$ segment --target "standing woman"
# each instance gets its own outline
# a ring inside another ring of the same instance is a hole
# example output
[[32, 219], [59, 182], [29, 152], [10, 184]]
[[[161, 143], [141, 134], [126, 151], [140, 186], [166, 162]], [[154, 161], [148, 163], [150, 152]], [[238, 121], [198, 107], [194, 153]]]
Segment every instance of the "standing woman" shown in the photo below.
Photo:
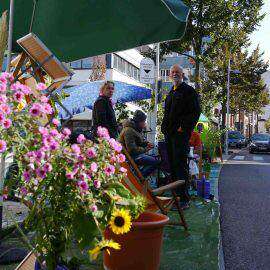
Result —
[[115, 112], [113, 108], [112, 101], [112, 97], [114, 93], [114, 83], [111, 81], [106, 81], [101, 88], [99, 96], [95, 102], [93, 108], [93, 129], [95, 137], [96, 135], [96, 131], [99, 126], [107, 128], [109, 132], [111, 138], [115, 138], [116, 139], [118, 135], [118, 126], [116, 121]]

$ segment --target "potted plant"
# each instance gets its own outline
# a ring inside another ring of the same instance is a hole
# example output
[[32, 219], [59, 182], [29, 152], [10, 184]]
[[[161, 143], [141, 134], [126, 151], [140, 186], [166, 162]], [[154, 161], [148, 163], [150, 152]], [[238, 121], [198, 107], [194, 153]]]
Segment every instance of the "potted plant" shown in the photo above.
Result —
[[[4, 73], [0, 77], [0, 130], [1, 134], [0, 145], [0, 151], [4, 156], [8, 153], [12, 152], [19, 168], [18, 175], [20, 180], [18, 191], [21, 198], [29, 207], [29, 214], [26, 220], [26, 227], [35, 232], [33, 242], [33, 249], [38, 258], [36, 269], [46, 269], [50, 270], [63, 269], [68, 265], [68, 258], [65, 253], [70, 249], [73, 238], [77, 243], [79, 248], [89, 250], [90, 258], [95, 259], [102, 250], [121, 249], [120, 245], [112, 240], [104, 238], [104, 231], [113, 218], [117, 218], [120, 212], [125, 214], [124, 223], [119, 224], [122, 233], [126, 233], [130, 230], [132, 222], [144, 209], [144, 200], [140, 197], [135, 197], [120, 183], [127, 171], [120, 164], [126, 160], [121, 151], [121, 145], [115, 140], [110, 138], [106, 129], [99, 127], [98, 131], [99, 137], [99, 145], [87, 140], [80, 134], [75, 145], [69, 143], [70, 130], [66, 128], [60, 131], [58, 119], [52, 119], [46, 127], [40, 126], [40, 120], [54, 113], [53, 109], [47, 97], [41, 93], [46, 87], [42, 84], [36, 85], [40, 92], [40, 96], [34, 96], [28, 87], [17, 82], [13, 84], [13, 79], [11, 75]], [[28, 103], [24, 102], [27, 96]]]

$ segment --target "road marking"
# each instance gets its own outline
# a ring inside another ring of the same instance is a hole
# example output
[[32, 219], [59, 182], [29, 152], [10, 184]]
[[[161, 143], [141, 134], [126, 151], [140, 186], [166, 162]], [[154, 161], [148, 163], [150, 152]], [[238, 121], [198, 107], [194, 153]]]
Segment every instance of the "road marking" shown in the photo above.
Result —
[[244, 160], [245, 156], [237, 156], [239, 155], [236, 156], [232, 159], [237, 160]]
[[263, 161], [264, 160], [262, 156], [253, 156], [253, 160], [256, 161]]

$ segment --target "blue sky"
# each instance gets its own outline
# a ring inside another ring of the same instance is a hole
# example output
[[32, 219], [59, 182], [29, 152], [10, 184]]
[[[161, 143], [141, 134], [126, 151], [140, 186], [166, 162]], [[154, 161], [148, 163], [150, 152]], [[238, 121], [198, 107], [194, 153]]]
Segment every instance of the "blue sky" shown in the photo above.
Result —
[[266, 15], [264, 19], [261, 23], [261, 25], [256, 32], [254, 32], [251, 36], [251, 40], [252, 44], [250, 48], [250, 50], [254, 49], [259, 44], [261, 51], [264, 51], [264, 59], [269, 61], [270, 63], [270, 0], [264, 0], [265, 5], [264, 6], [262, 12], [266, 13]]

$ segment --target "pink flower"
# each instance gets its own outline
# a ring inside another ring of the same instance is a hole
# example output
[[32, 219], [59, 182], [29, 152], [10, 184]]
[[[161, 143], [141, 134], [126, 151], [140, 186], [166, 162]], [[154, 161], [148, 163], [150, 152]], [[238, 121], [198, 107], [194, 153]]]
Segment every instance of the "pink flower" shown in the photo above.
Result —
[[0, 111], [7, 115], [8, 115], [11, 113], [11, 109], [10, 108], [7, 104], [3, 103], [5, 104], [0, 104]]
[[5, 119], [5, 118], [4, 114], [0, 112], [0, 123], [3, 123]]
[[82, 134], [80, 134], [77, 138], [77, 143], [81, 144], [86, 141], [86, 139], [84, 135]]
[[105, 174], [108, 176], [112, 175], [112, 173], [113, 175], [115, 171], [115, 167], [112, 165], [108, 165], [105, 169]]
[[32, 116], [36, 117], [40, 115], [41, 113], [41, 105], [37, 103], [35, 103], [30, 109], [29, 111]]
[[33, 163], [29, 163], [28, 165], [30, 169], [35, 170], [35, 165]]
[[127, 169], [123, 167], [121, 167], [120, 170], [120, 172], [125, 173], [127, 172]]
[[106, 128], [99, 126], [97, 130], [97, 135], [101, 138], [108, 139], [110, 138], [108, 130]]
[[58, 149], [59, 147], [59, 143], [57, 141], [53, 140], [49, 145], [50, 150], [52, 150], [53, 151]]
[[46, 103], [50, 100], [45, 96], [44, 95], [40, 97], [40, 100], [42, 103]]
[[73, 144], [71, 147], [72, 150], [74, 154], [79, 155], [81, 153], [81, 149], [80, 148], [77, 144]]
[[23, 85], [21, 83], [17, 81], [17, 82], [12, 84], [10, 87], [10, 88], [12, 91], [16, 91], [21, 89], [21, 85]]
[[84, 181], [82, 180], [78, 182], [78, 185], [83, 192], [87, 191], [89, 187], [88, 188], [88, 184]]
[[94, 180], [94, 184], [93, 182], [95, 188], [99, 189], [101, 186], [101, 182], [98, 180]]
[[36, 173], [39, 178], [44, 179], [46, 176], [46, 171], [44, 169], [38, 168], [37, 170], [36, 168]]
[[45, 114], [49, 114], [49, 115], [53, 114], [54, 110], [53, 112], [53, 109], [50, 104], [46, 103], [46, 105], [45, 103], [43, 107], [43, 111]]
[[95, 204], [91, 206], [91, 210], [92, 212], [96, 212], [98, 209], [96, 205]]
[[21, 85], [20, 88], [22, 92], [26, 95], [32, 94], [31, 93], [32, 91], [31, 90], [28, 86], [24, 85]]
[[29, 172], [28, 171], [24, 171], [22, 175], [26, 183], [27, 181], [27, 184], [30, 180], [31, 176]]
[[59, 126], [60, 125], [60, 121], [58, 119], [54, 118], [52, 121], [52, 124], [56, 126]]
[[36, 158], [36, 159], [40, 160], [44, 159], [45, 155], [45, 153], [43, 151], [39, 150], [34, 153], [34, 154]]
[[64, 128], [62, 132], [65, 136], [69, 137], [71, 133], [70, 129], [66, 128]]
[[116, 156], [113, 155], [110, 159], [111, 164], [112, 163], [115, 163], [117, 161]]
[[6, 92], [7, 86], [6, 84], [0, 84], [0, 92], [5, 93]]
[[0, 153], [2, 153], [6, 151], [7, 145], [5, 141], [4, 140], [0, 140]]
[[13, 96], [14, 100], [18, 102], [21, 102], [24, 96], [24, 94], [20, 91], [16, 91], [14, 95]]
[[92, 172], [96, 172], [98, 168], [98, 167], [97, 163], [93, 162], [92, 162], [90, 166], [90, 168]]
[[26, 196], [28, 194], [28, 190], [24, 187], [21, 187], [20, 191], [23, 196]]
[[51, 172], [52, 170], [52, 165], [48, 162], [49, 163], [45, 163], [43, 167], [46, 172]]
[[46, 136], [50, 133], [48, 133], [48, 129], [44, 127], [40, 127], [38, 128], [40, 133], [41, 134], [44, 136]]
[[66, 173], [66, 175], [67, 179], [71, 180], [74, 179], [74, 174], [71, 172], [70, 172]]
[[43, 83], [38, 83], [36, 87], [36, 89], [41, 91], [47, 89], [46, 85]]
[[6, 103], [7, 101], [7, 97], [4, 95], [0, 95], [0, 104]]
[[55, 137], [59, 136], [59, 132], [55, 129], [53, 129], [50, 131], [50, 135]]
[[109, 138], [109, 143], [112, 148], [113, 149], [117, 152], [121, 152], [122, 150], [122, 145], [114, 139], [112, 137], [110, 140]]
[[3, 126], [5, 129], [9, 129], [11, 127], [12, 121], [9, 119], [5, 119], [3, 122]]
[[96, 152], [94, 148], [90, 148], [86, 150], [86, 153], [88, 158], [92, 158], [96, 157]]
[[125, 162], [125, 155], [123, 154], [118, 154], [116, 157], [118, 162], [121, 163]]

